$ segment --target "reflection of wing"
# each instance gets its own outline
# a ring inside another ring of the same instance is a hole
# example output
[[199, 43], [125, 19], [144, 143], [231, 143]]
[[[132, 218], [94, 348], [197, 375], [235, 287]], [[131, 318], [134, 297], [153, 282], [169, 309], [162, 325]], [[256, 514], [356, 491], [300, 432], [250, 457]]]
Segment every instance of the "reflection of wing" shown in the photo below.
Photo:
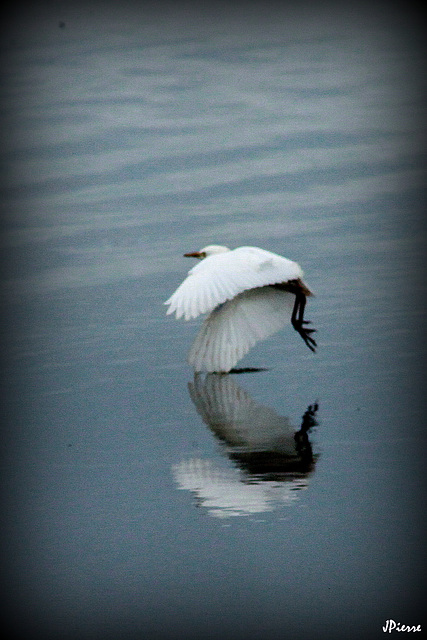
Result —
[[291, 425], [288, 418], [277, 414], [273, 409], [259, 404], [237, 385], [234, 376], [223, 376], [215, 374], [196, 374], [188, 386], [191, 398], [204, 422], [223, 443], [222, 452], [234, 465], [225, 467], [225, 458], [214, 460], [194, 458], [173, 465], [172, 472], [179, 488], [191, 491], [197, 498], [199, 504], [207, 508], [210, 515], [217, 517], [246, 516], [272, 511], [279, 505], [292, 505], [300, 496], [300, 490], [308, 487], [310, 476], [314, 469], [315, 462], [308, 436], [310, 430], [316, 423], [317, 404], [309, 406], [303, 417], [301, 427], [297, 432]]
[[219, 376], [214, 374], [204, 376], [195, 374], [194, 381], [189, 383], [189, 391], [191, 398], [203, 420], [215, 433], [218, 437], [225, 441], [234, 448], [241, 446], [252, 451], [261, 450], [274, 450], [291, 455], [295, 454], [295, 430], [291, 425], [288, 418], [277, 414], [273, 409], [256, 403], [249, 394], [240, 388], [231, 376]]
[[188, 490], [195, 494], [200, 505], [207, 508], [210, 515], [215, 517], [222, 518], [233, 516], [247, 516], [272, 511], [280, 504], [289, 506], [299, 499], [300, 495], [299, 490], [307, 488], [309, 481], [305, 478], [293, 478], [286, 482], [269, 481], [244, 483], [237, 469], [224, 469], [206, 459], [195, 458], [172, 466], [172, 471], [175, 479], [180, 489]]
[[268, 286], [264, 286], [244, 292], [214, 309], [204, 322], [190, 350], [188, 358], [189, 363], [197, 371], [218, 371], [227, 372], [259, 341], [265, 339], [280, 330], [290, 319], [295, 298], [293, 294]]

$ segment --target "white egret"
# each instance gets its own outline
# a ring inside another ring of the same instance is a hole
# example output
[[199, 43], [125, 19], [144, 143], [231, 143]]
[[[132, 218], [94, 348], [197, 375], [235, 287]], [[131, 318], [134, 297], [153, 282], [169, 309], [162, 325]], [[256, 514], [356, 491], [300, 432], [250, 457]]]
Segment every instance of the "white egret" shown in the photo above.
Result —
[[316, 330], [305, 327], [309, 322], [303, 319], [306, 300], [312, 293], [304, 282], [302, 269], [298, 264], [279, 255], [256, 247], [245, 246], [231, 250], [221, 245], [209, 245], [198, 251], [184, 254], [184, 257], [194, 257], [202, 260], [188, 272], [188, 276], [164, 304], [169, 305], [167, 314], [175, 313], [177, 318], [191, 319], [205, 313], [209, 313], [189, 352], [188, 361], [196, 371], [227, 372], [259, 341], [271, 336], [284, 326], [289, 319], [308, 347], [315, 352], [316, 343], [311, 334]]

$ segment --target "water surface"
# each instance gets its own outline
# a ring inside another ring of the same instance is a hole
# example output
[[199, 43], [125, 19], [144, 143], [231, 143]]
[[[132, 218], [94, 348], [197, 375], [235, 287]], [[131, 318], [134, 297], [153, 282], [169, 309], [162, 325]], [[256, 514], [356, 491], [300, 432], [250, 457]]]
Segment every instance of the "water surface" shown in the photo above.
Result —
[[[2, 290], [6, 322], [4, 490], [8, 617], [18, 636], [48, 638], [312, 638], [381, 638], [386, 619], [423, 625], [422, 483], [425, 404], [422, 391], [424, 306], [422, 215], [424, 188], [421, 135], [423, 50], [416, 26], [409, 15], [364, 11], [248, 7], [243, 17], [228, 9], [127, 7], [104, 10], [67, 5], [27, 13], [13, 22], [5, 43], [3, 174], [3, 249], [8, 259]], [[163, 304], [190, 268], [182, 254], [213, 242], [234, 246], [254, 244], [299, 261], [315, 294], [306, 311], [317, 330], [318, 352], [313, 355], [290, 327], [252, 349], [239, 366], [265, 370], [228, 376], [195, 376], [184, 360], [201, 321], [180, 322], [166, 316]]]

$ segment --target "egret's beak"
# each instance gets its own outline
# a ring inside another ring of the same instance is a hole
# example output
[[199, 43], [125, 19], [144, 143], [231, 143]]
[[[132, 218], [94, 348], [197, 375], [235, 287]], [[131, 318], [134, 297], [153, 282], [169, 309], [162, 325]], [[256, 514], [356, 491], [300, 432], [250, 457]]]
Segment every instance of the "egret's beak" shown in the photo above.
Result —
[[197, 252], [192, 252], [184, 254], [184, 257], [188, 257], [201, 258], [203, 257], [202, 253], [199, 251], [195, 251]]

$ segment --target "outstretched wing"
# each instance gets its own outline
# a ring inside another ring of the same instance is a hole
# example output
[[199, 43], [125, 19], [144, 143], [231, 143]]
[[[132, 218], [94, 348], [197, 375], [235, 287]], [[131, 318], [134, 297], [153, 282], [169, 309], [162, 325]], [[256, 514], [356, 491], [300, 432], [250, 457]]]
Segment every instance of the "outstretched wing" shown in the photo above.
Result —
[[266, 286], [243, 292], [215, 309], [204, 321], [200, 330], [193, 343], [188, 356], [188, 362], [197, 371], [220, 372], [229, 372], [243, 356], [258, 342], [272, 335], [281, 329], [290, 319], [295, 298], [293, 294], [270, 286]]
[[298, 264], [271, 252], [254, 247], [241, 247], [228, 252], [208, 256], [190, 270], [188, 276], [165, 303], [169, 305], [168, 314], [175, 312], [178, 319], [183, 316], [187, 320], [211, 311], [220, 304], [232, 299], [237, 295], [245, 291], [258, 287], [285, 282], [302, 277], [303, 273]]

